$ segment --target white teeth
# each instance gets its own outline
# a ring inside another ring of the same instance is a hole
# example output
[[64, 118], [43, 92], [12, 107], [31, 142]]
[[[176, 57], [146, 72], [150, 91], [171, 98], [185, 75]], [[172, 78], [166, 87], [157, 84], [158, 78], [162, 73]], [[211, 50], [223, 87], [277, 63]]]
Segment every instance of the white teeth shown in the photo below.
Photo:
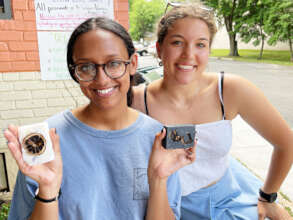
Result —
[[99, 93], [102, 94], [106, 94], [112, 91], [114, 88], [113, 87], [111, 88], [100, 90], [95, 90]]
[[182, 65], [178, 65], [178, 67], [185, 70], [189, 70], [193, 69], [193, 66]]

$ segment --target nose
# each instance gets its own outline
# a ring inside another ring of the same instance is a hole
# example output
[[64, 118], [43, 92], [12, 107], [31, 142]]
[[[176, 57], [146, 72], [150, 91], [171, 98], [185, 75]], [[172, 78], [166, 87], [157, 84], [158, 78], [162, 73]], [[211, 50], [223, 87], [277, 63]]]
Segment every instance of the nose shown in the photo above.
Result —
[[193, 57], [193, 56], [195, 52], [195, 48], [191, 45], [186, 45], [183, 50], [183, 54], [182, 54], [184, 58], [189, 58]]
[[97, 71], [96, 73], [96, 77], [94, 79], [95, 82], [102, 85], [107, 83], [107, 82], [112, 79], [108, 76], [107, 75], [104, 70], [102, 66], [98, 66], [96, 70]]

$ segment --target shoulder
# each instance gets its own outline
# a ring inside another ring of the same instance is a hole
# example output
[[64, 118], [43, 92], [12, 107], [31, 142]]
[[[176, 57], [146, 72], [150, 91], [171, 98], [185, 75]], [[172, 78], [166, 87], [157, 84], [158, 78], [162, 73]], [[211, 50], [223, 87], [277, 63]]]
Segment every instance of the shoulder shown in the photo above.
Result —
[[65, 124], [66, 120], [66, 115], [67, 117], [70, 113], [70, 110], [67, 110], [60, 112], [52, 116], [46, 120], [48, 123], [50, 128], [56, 128], [61, 126]]
[[145, 109], [144, 96], [145, 84], [141, 84], [137, 86], [135, 86], [132, 88], [133, 94], [133, 98], [131, 107], [136, 109], [144, 113], [145, 113]]
[[260, 91], [255, 85], [246, 79], [240, 76], [227, 73], [229, 74], [224, 74], [223, 88], [224, 92], [224, 96], [232, 98], [238, 98], [242, 97], [242, 98], [246, 97], [253, 96], [255, 93]]
[[152, 132], [156, 131], [156, 132], [161, 130], [163, 126], [160, 122], [143, 113], [140, 113], [140, 116], [142, 119], [143, 126], [141, 126], [145, 131], [147, 130]]

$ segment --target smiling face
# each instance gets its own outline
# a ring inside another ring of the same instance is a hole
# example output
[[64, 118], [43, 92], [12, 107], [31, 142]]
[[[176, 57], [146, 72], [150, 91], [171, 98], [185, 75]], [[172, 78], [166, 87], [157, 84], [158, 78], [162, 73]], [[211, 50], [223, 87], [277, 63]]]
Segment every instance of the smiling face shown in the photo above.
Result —
[[[122, 39], [109, 31], [100, 29], [96, 30], [93, 30], [83, 34], [78, 38], [74, 45], [73, 60], [75, 64], [89, 63], [102, 64], [112, 61], [119, 60], [127, 61], [130, 59], [124, 43]], [[136, 57], [132, 57], [131, 62], [126, 68], [126, 73], [121, 78], [115, 79], [109, 78], [105, 73], [102, 67], [98, 67], [95, 79], [89, 82], [79, 82], [82, 92], [90, 99], [90, 105], [94, 105], [100, 109], [107, 109], [115, 107], [122, 108], [120, 107], [127, 108], [127, 92], [130, 86], [130, 75], [135, 74], [136, 61]]]
[[162, 44], [157, 44], [157, 48], [159, 57], [162, 61], [164, 66], [164, 78], [171, 78], [175, 79], [177, 83], [183, 84], [187, 84], [193, 81], [197, 77], [205, 70], [208, 60], [210, 49], [209, 45], [210, 39], [210, 35], [208, 27], [205, 22], [199, 19], [193, 18], [184, 18], [176, 21], [168, 30], [168, 32], [163, 41]]

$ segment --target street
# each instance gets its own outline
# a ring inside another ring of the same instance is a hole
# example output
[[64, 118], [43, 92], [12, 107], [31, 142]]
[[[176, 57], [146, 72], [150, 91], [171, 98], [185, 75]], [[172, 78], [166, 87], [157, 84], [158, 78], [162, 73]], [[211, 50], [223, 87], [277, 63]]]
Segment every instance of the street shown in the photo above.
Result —
[[[293, 127], [293, 66], [284, 66], [272, 64], [254, 63], [242, 62], [230, 60], [221, 60], [214, 58], [210, 58], [209, 63], [207, 67], [207, 72], [217, 72], [224, 71], [227, 73], [231, 73], [240, 75], [247, 79], [253, 83], [259, 88], [260, 88], [268, 99], [275, 107], [289, 124], [292, 129]], [[152, 56], [139, 56], [139, 67], [143, 67], [153, 65], [157, 65], [158, 61]]]

